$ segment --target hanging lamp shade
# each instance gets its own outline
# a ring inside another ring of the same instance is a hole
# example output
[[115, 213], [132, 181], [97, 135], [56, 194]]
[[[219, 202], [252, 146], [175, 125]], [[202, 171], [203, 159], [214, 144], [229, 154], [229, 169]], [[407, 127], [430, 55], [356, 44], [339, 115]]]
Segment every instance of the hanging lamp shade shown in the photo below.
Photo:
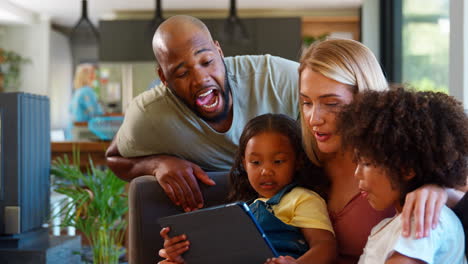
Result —
[[99, 35], [98, 30], [97, 30], [89, 19], [88, 16], [87, 4], [87, 0], [82, 0], [82, 14], [79, 20], [73, 28], [70, 35], [70, 39], [74, 42], [80, 43], [81, 42], [97, 41], [99, 39]]
[[248, 32], [244, 24], [241, 20], [237, 15], [236, 0], [230, 0], [230, 9], [228, 18], [225, 20], [223, 30], [221, 33], [221, 39], [228, 43], [238, 43], [245, 42], [249, 41], [249, 37]]
[[88, 17], [87, 0], [82, 0], [82, 14], [79, 20], [73, 28], [70, 34], [70, 39], [72, 50], [72, 54], [74, 61], [75, 66], [80, 63], [87, 62], [95, 63], [98, 59], [98, 53], [99, 35], [98, 31], [94, 26]]
[[152, 32], [154, 33], [160, 24], [165, 20], [162, 15], [162, 11], [161, 0], [155, 0], [155, 9], [153, 19], [151, 20], [152, 30], [153, 28]]
[[155, 32], [161, 23], [165, 20], [162, 15], [162, 9], [161, 0], [155, 0], [155, 4], [154, 15], [152, 19], [150, 21], [147, 27], [145, 34], [145, 44], [148, 48], [152, 50], [152, 40]]

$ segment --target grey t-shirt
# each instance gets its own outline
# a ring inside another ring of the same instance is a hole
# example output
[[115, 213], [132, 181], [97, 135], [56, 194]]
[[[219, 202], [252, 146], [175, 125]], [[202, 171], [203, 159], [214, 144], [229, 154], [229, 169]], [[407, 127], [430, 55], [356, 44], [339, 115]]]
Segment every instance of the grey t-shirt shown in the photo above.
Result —
[[228, 80], [230, 84], [233, 97], [233, 120], [230, 129], [224, 133], [220, 133], [211, 128], [208, 124], [194, 113], [167, 88], [163, 85], [142, 93], [133, 99], [126, 112], [124, 122], [117, 134], [116, 140], [119, 151], [123, 157], [133, 157], [160, 154], [174, 155], [197, 164], [203, 169], [209, 171], [218, 171], [229, 170], [232, 166], [239, 139], [245, 124], [254, 117], [266, 113], [283, 113], [297, 120], [299, 115], [298, 98], [298, 63], [270, 55], [261, 56], [239, 56], [225, 58]]

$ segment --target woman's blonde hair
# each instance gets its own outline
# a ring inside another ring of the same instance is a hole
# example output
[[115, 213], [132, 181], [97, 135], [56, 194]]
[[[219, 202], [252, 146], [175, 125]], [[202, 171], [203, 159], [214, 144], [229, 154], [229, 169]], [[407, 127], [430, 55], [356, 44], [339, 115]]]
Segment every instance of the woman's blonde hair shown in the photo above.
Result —
[[74, 82], [74, 89], [78, 89], [84, 86], [90, 86], [92, 83], [95, 77], [95, 73], [96, 67], [92, 64], [87, 63], [83, 64], [79, 64], [76, 69], [75, 73]]
[[[359, 42], [353, 40], [339, 39], [332, 39], [314, 43], [304, 51], [300, 59], [299, 74], [299, 80], [304, 69], [309, 69], [335, 81], [352, 86], [354, 89], [353, 93], [369, 90], [383, 91], [388, 89], [388, 83], [377, 60], [371, 50]], [[301, 110], [301, 126], [304, 148], [310, 160], [317, 165], [321, 165], [319, 158], [319, 151], [317, 147], [315, 139], [309, 130], [303, 115], [302, 104], [300, 104]], [[300, 80], [299, 82], [299, 91], [300, 89]]]

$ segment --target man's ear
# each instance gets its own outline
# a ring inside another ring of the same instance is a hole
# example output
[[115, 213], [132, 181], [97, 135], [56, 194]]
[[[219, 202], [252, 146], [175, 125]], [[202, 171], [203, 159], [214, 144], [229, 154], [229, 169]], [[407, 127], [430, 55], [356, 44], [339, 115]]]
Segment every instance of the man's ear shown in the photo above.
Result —
[[224, 55], [220, 45], [218, 41], [216, 40], [213, 41], [218, 51], [222, 58], [223, 57], [224, 59]]
[[162, 83], [166, 86], [167, 86], [167, 82], [161, 67], [159, 66], [157, 66], [156, 71]]

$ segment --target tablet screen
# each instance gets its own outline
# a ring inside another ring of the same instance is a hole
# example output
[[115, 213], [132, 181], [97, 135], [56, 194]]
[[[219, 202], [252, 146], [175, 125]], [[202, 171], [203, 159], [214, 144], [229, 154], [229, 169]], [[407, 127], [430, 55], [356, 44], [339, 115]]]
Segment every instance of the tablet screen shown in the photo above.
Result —
[[171, 227], [170, 236], [185, 234], [190, 242], [190, 248], [183, 256], [186, 262], [190, 264], [233, 263], [264, 263], [267, 258], [276, 257], [276, 252], [251, 213], [248, 206], [244, 203], [235, 203], [203, 209], [192, 212], [160, 218], [158, 221], [161, 227]]

